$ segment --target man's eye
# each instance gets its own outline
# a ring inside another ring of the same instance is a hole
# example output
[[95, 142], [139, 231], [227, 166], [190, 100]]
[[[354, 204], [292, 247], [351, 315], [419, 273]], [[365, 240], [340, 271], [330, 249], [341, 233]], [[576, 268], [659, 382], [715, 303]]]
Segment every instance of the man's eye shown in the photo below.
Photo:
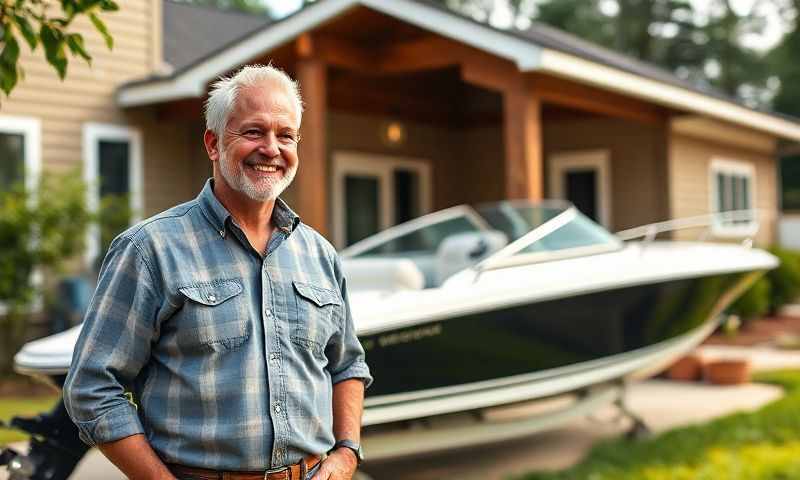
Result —
[[244, 135], [251, 138], [257, 138], [261, 136], [262, 135], [260, 130], [254, 129], [250, 129], [243, 132]]

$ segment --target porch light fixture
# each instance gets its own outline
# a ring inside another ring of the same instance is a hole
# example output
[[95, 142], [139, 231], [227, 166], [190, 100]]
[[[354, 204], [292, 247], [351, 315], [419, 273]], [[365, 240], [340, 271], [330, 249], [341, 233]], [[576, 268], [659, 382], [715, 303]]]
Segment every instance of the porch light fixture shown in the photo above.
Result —
[[404, 144], [406, 137], [406, 130], [404, 125], [398, 121], [388, 121], [382, 125], [381, 132], [382, 141], [390, 146], [398, 146]]

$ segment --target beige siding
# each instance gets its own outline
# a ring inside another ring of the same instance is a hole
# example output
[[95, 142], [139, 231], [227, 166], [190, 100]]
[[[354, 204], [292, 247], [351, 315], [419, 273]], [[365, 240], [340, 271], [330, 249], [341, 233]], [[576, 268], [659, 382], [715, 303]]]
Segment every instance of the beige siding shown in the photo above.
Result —
[[[153, 213], [155, 205], [162, 205], [165, 201], [148, 195], [154, 189], [150, 185], [153, 180], [163, 186], [161, 177], [175, 171], [162, 155], [162, 151], [173, 157], [181, 147], [166, 135], [173, 133], [180, 139], [177, 129], [163, 128], [150, 113], [130, 114], [115, 107], [114, 92], [123, 83], [148, 76], [157, 69], [161, 56], [161, 0], [127, 0], [121, 3], [120, 11], [101, 15], [114, 39], [114, 50], [108, 51], [101, 37], [85, 17], [77, 20], [73, 29], [83, 34], [88, 50], [93, 57], [91, 66], [79, 59], [70, 58], [66, 79], [62, 82], [43, 57], [41, 46], [33, 53], [24, 45], [21, 61], [25, 75], [9, 98], [3, 98], [0, 104], [0, 115], [26, 116], [40, 119], [42, 127], [42, 161], [44, 170], [81, 170], [85, 154], [82, 145], [83, 125], [87, 122], [108, 123], [139, 128], [143, 134], [144, 173], [147, 190], [144, 200], [145, 213]], [[187, 157], [185, 153], [180, 155], [177, 164], [183, 167]], [[186, 190], [180, 186], [167, 191]]]
[[[544, 118], [545, 173], [548, 172], [547, 160], [552, 154], [583, 150], [609, 150], [611, 161], [611, 229], [615, 231], [668, 219], [667, 203], [666, 160], [665, 155], [666, 135], [662, 127], [639, 124], [616, 119], [594, 118], [554, 122]], [[545, 197], [551, 196], [550, 192], [546, 189]]]
[[[710, 213], [712, 209], [710, 165], [713, 159], [717, 158], [752, 164], [755, 168], [756, 184], [756, 208], [767, 211], [770, 218], [762, 218], [762, 225], [756, 240], [761, 246], [773, 243], [776, 237], [777, 193], [777, 177], [776, 162], [772, 153], [723, 144], [719, 141], [693, 137], [680, 133], [673, 133], [670, 138], [669, 153], [669, 173], [671, 197], [670, 207], [673, 219]], [[685, 239], [696, 238], [699, 232], [686, 231], [676, 236]]]

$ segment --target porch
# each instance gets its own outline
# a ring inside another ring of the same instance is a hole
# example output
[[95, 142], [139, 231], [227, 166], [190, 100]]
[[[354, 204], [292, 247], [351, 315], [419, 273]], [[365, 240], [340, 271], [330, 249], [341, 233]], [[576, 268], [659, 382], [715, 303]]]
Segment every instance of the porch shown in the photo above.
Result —
[[[274, 63], [300, 82], [306, 106], [301, 130], [300, 173], [284, 196], [305, 221], [327, 235], [340, 248], [374, 232], [425, 213], [461, 203], [475, 203], [516, 198], [566, 198], [613, 231], [669, 217], [668, 159], [669, 110], [651, 104], [544, 74], [520, 72], [514, 63], [360, 6], [271, 51], [265, 52], [248, 63]], [[146, 216], [193, 197], [211, 171], [202, 146], [202, 99], [187, 99], [128, 109], [133, 121], [142, 127], [144, 140], [144, 212]]]

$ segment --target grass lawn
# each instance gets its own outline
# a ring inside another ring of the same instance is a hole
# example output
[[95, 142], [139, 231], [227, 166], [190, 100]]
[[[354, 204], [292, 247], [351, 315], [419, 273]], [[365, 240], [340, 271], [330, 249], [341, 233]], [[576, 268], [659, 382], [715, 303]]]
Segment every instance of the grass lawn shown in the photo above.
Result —
[[[31, 398], [25, 397], [0, 397], [0, 419], [7, 422], [13, 416], [19, 416], [32, 415], [48, 411], [54, 406], [58, 396], [54, 395], [52, 396], [39, 396]], [[0, 428], [0, 447], [10, 442], [24, 440], [28, 436], [13, 430], [8, 430]]]
[[800, 371], [791, 370], [758, 374], [756, 381], [780, 385], [786, 389], [786, 396], [755, 412], [736, 414], [701, 425], [675, 429], [648, 440], [636, 442], [618, 439], [602, 443], [595, 447], [581, 464], [561, 472], [533, 473], [518, 477], [518, 480], [715, 480], [723, 479], [752, 480], [800, 479]]

